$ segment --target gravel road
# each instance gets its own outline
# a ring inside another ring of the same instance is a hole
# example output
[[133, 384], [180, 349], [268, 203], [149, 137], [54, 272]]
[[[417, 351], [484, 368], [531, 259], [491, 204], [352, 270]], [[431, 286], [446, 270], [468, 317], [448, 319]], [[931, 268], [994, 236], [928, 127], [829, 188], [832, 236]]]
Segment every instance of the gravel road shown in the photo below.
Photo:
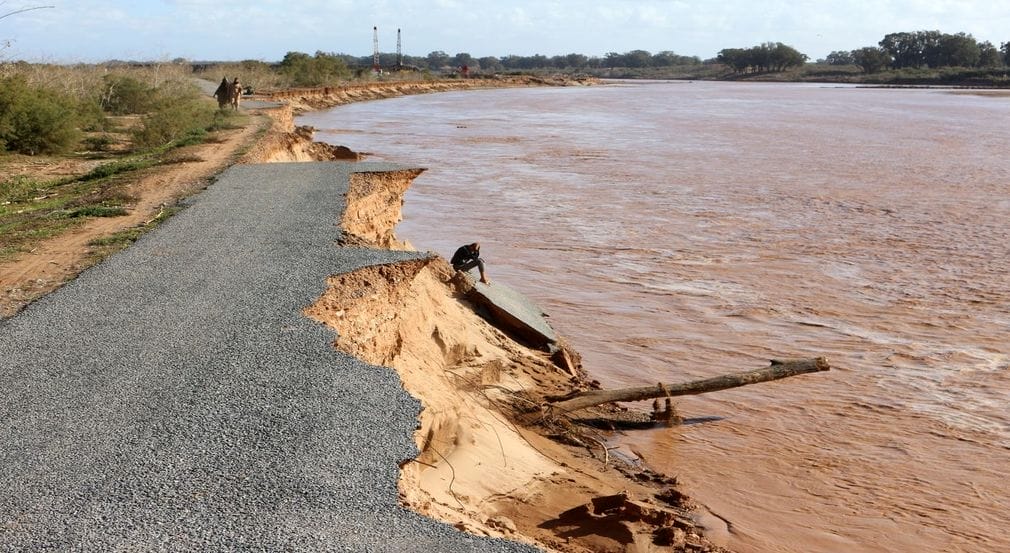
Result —
[[292, 163], [232, 167], [181, 212], [134, 245], [0, 324], [0, 551], [534, 551], [518, 543], [472, 537], [397, 506], [398, 463], [416, 455], [412, 439], [420, 404], [406, 393], [394, 371], [366, 364], [333, 349], [334, 333], [300, 314], [323, 292], [327, 275], [418, 256], [414, 253], [337, 247], [338, 221], [350, 172], [396, 169], [382, 163]]

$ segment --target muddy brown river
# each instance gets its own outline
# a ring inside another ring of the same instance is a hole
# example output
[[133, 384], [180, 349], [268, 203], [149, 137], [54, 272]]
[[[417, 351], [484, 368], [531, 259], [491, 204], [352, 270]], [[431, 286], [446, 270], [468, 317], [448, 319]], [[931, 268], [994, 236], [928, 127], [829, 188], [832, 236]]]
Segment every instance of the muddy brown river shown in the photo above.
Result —
[[813, 85], [685, 83], [619, 83], [596, 87], [469, 91], [360, 103], [304, 116], [298, 121], [321, 129], [316, 138], [374, 154], [371, 158], [429, 167], [408, 193], [398, 236], [448, 257], [462, 243], [480, 240], [490, 275], [536, 299], [579, 352], [592, 375], [609, 387], [674, 382], [763, 367], [769, 358], [827, 356], [833, 371], [677, 400], [685, 425], [617, 436], [621, 449], [680, 479], [691, 494], [724, 524], [714, 535], [738, 552], [1010, 552], [1010, 498], [1005, 473], [1010, 467], [1010, 343], [1010, 98], [963, 95], [936, 90], [893, 90]]

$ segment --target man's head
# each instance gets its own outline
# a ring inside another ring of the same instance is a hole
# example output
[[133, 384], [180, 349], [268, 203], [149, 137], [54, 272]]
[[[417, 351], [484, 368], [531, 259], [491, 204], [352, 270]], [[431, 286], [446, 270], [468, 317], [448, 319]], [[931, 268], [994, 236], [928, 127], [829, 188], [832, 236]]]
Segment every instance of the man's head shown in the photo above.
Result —
[[472, 252], [477, 253], [479, 252], [480, 246], [478, 242], [475, 242], [471, 244], [470, 243], [469, 248]]

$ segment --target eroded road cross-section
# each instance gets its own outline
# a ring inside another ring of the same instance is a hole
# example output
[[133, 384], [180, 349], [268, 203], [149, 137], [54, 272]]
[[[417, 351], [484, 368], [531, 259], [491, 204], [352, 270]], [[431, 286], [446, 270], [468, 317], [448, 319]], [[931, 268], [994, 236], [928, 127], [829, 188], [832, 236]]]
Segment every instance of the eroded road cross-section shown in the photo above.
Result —
[[418, 454], [412, 439], [419, 407], [393, 371], [365, 363], [332, 347], [334, 332], [301, 313], [323, 293], [327, 277], [368, 266], [423, 258], [420, 254], [367, 247], [336, 247], [350, 181], [356, 173], [410, 172], [414, 169], [382, 164], [294, 163], [235, 166], [204, 192], [188, 201], [189, 207], [137, 243], [0, 324], [0, 498], [0, 550], [53, 550], [174, 549], [178, 550], [527, 551], [529, 547], [512, 542], [474, 537], [401, 508], [397, 501], [398, 463]]

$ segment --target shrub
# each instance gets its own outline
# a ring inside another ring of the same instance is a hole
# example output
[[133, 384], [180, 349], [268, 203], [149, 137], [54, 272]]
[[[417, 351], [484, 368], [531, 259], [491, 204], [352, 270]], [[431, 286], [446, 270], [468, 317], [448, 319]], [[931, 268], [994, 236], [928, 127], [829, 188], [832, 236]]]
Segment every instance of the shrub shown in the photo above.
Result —
[[148, 149], [160, 146], [206, 129], [214, 122], [216, 109], [212, 103], [192, 92], [188, 92], [182, 95], [171, 94], [159, 99], [152, 112], [144, 117], [142, 127], [133, 132], [134, 147], [141, 149]]
[[350, 71], [342, 58], [335, 54], [317, 51], [314, 57], [300, 52], [288, 52], [280, 63], [280, 68], [282, 72], [289, 76], [295, 86], [318, 86], [333, 83], [346, 78], [350, 75]]
[[0, 148], [30, 155], [45, 153], [64, 153], [70, 151], [80, 139], [78, 103], [70, 97], [45, 88], [29, 86], [24, 78], [18, 76], [0, 80]]
[[130, 76], [118, 75], [106, 75], [103, 79], [103, 89], [101, 101], [102, 108], [106, 111], [115, 115], [139, 114], [149, 111], [154, 103], [155, 89]]
[[102, 135], [92, 136], [84, 138], [83, 144], [86, 149], [92, 152], [105, 152], [116, 142], [113, 138], [104, 134]]

